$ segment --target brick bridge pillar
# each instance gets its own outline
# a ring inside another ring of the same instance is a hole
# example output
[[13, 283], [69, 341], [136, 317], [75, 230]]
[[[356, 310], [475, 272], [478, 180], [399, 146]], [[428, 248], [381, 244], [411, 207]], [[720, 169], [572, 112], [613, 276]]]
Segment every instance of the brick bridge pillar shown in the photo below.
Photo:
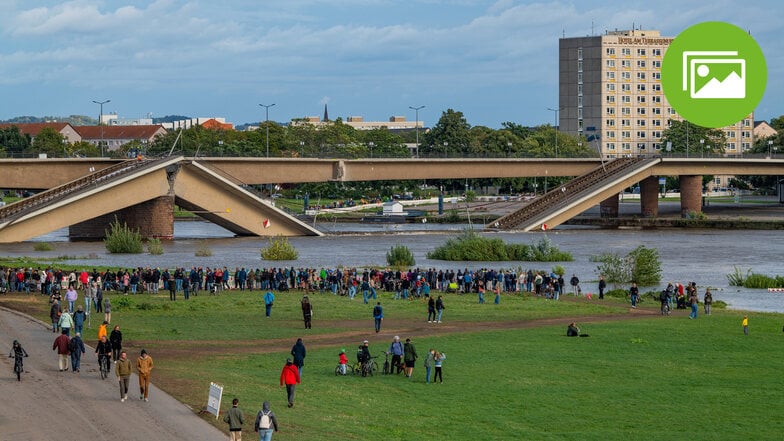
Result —
[[659, 191], [658, 176], [651, 176], [640, 182], [640, 190], [641, 212], [642, 217], [658, 217], [658, 203]]
[[600, 216], [603, 218], [617, 218], [619, 214], [619, 196], [620, 195], [616, 194], [600, 202]]
[[688, 217], [691, 212], [698, 214], [701, 213], [702, 197], [702, 175], [679, 175], [681, 198], [681, 213], [682, 217]]
[[100, 239], [105, 238], [105, 233], [116, 218], [121, 223], [126, 223], [130, 229], [138, 230], [143, 238], [152, 238], [171, 239], [173, 235], [174, 217], [173, 219], [174, 196], [162, 196], [157, 198], [76, 224], [69, 227], [69, 239], [81, 240]]

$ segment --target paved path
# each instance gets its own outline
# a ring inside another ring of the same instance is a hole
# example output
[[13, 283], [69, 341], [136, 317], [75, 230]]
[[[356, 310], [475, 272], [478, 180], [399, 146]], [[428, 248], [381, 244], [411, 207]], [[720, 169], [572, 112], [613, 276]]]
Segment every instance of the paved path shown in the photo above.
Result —
[[[135, 375], [131, 378], [128, 402], [120, 402], [118, 382], [112, 373], [105, 381], [100, 379], [92, 347], [82, 357], [81, 373], [59, 372], [57, 366], [57, 354], [50, 349], [56, 335], [43, 323], [30, 317], [0, 307], [0, 440], [66, 440], [70, 439], [99, 440], [187, 440], [191, 441], [224, 439], [228, 437], [199, 417], [190, 409], [153, 385], [150, 392], [150, 402], [138, 400], [138, 382]], [[17, 382], [13, 370], [13, 360], [7, 357], [14, 339], [19, 340], [30, 356], [24, 360], [25, 370], [21, 382]], [[128, 354], [134, 363], [138, 354]], [[155, 382], [155, 369], [151, 378]]]

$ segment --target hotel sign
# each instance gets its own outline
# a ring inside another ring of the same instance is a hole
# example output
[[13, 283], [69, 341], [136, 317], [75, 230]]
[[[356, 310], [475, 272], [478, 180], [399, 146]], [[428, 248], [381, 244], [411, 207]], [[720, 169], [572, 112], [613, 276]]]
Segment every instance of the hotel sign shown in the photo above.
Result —
[[655, 45], [668, 46], [673, 40], [673, 38], [664, 38], [642, 37], [618, 37], [617, 44], [636, 45]]

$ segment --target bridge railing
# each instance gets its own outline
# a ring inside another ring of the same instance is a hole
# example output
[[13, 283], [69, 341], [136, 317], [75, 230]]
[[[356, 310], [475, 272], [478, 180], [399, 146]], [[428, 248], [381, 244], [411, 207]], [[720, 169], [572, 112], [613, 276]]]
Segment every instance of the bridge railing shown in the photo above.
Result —
[[541, 197], [534, 200], [518, 210], [500, 218], [494, 223], [493, 228], [506, 229], [518, 226], [538, 216], [576, 194], [589, 191], [596, 185], [605, 181], [608, 177], [620, 174], [636, 167], [641, 163], [651, 159], [643, 157], [629, 157], [614, 160], [594, 169], [590, 172], [552, 190]]
[[39, 193], [6, 206], [0, 208], [0, 220], [7, 221], [9, 218], [19, 216], [29, 211], [43, 206], [68, 195], [78, 192], [89, 186], [100, 183], [107, 182], [120, 177], [130, 172], [138, 170], [142, 168], [151, 166], [159, 162], [167, 160], [168, 158], [153, 160], [130, 160], [115, 164], [75, 180], [62, 185]]

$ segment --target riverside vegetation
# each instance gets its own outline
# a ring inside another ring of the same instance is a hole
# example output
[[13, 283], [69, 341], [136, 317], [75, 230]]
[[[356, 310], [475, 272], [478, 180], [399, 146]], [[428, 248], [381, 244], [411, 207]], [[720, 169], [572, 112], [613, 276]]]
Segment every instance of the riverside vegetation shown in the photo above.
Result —
[[522, 244], [508, 244], [497, 238], [492, 238], [479, 235], [474, 229], [464, 229], [459, 236], [447, 240], [445, 244], [427, 254], [427, 258], [450, 261], [524, 261], [551, 262], [572, 261], [573, 257], [570, 253], [562, 251], [555, 247], [546, 235], [537, 242], [530, 245]]

